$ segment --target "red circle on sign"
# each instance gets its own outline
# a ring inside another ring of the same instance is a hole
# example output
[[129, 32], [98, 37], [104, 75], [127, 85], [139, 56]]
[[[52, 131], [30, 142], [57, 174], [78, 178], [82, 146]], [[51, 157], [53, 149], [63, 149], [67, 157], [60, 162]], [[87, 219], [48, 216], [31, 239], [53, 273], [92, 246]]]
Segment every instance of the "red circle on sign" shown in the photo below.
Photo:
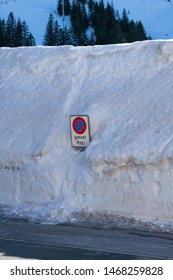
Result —
[[76, 117], [73, 121], [72, 125], [74, 130], [77, 134], [83, 134], [86, 130], [87, 127], [86, 123], [84, 119], [80, 117]]

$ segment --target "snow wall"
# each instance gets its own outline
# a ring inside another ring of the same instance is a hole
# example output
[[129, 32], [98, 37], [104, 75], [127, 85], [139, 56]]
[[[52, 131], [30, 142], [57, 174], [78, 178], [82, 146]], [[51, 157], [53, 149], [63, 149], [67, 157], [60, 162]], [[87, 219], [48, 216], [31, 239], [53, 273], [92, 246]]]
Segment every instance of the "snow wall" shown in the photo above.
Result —
[[[42, 47], [0, 48], [0, 210], [4, 215], [51, 223], [78, 222], [86, 222], [91, 219], [104, 222], [109, 217], [116, 222], [116, 217], [131, 218], [148, 221], [163, 221], [173, 223], [173, 41], [155, 41], [137, 42], [129, 44], [87, 47]], [[71, 147], [69, 115], [88, 114], [90, 121], [91, 142], [84, 152], [80, 152]]]

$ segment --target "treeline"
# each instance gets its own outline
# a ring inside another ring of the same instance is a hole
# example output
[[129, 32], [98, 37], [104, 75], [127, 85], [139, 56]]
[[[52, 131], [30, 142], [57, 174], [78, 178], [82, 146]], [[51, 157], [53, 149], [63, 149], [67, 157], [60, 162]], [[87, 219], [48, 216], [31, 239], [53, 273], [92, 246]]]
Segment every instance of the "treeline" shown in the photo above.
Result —
[[[64, 17], [69, 16], [71, 25], [68, 29], [66, 25], [63, 29], [60, 27], [57, 20], [54, 20], [53, 14], [50, 14], [45, 33], [43, 43], [44, 45], [55, 46], [67, 44], [76, 46], [81, 45], [111, 44], [122, 43], [146, 40], [151, 38], [147, 37], [144, 27], [141, 21], [135, 22], [129, 19], [127, 11], [124, 9], [121, 16], [120, 16], [118, 11], [114, 9], [113, 4], [106, 3], [102, 0], [98, 1], [90, 0], [75, 0], [70, 4], [70, 0], [64, 0]], [[62, 0], [58, 0], [57, 5], [57, 13], [62, 17]]]
[[30, 46], [34, 46], [36, 43], [32, 33], [29, 32], [29, 29], [27, 24], [25, 21], [21, 21], [19, 17], [17, 20], [16, 20], [12, 12], [10, 12], [6, 22], [3, 18], [2, 21], [0, 18], [0, 47], [11, 47]]
[[[61, 28], [57, 20], [55, 20], [53, 14], [50, 14], [43, 39], [43, 45], [48, 46], [71, 45], [78, 46], [97, 45], [122, 43], [146, 40], [151, 38], [147, 37], [144, 27], [141, 21], [135, 22], [129, 19], [127, 11], [124, 9], [121, 16], [118, 11], [114, 9], [113, 4], [107, 3], [102, 0], [98, 1], [94, 0], [71, 0], [64, 0], [64, 14], [62, 11], [62, 0], [57, 0], [57, 12], [64, 23]], [[35, 39], [29, 29], [27, 23], [19, 18], [16, 20], [12, 12], [11, 11], [6, 22], [4, 19], [0, 19], [0, 47], [8, 47], [31, 46], [36, 45]], [[66, 20], [68, 16], [68, 22], [71, 21], [67, 28], [63, 19], [63, 13]]]

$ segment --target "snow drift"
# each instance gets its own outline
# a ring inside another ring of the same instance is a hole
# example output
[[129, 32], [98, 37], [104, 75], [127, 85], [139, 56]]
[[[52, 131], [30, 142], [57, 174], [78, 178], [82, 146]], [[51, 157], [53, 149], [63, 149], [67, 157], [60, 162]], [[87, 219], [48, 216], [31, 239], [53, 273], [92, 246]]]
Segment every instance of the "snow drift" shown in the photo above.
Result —
[[[165, 221], [171, 225], [173, 218], [173, 95], [173, 41], [154, 41], [138, 42], [131, 44], [85, 47], [48, 47], [0, 48], [0, 196], [1, 210], [3, 214], [31, 219], [43, 222], [76, 222], [82, 218], [84, 222], [87, 215], [97, 218], [105, 216], [134, 218], [140, 220]], [[71, 146], [69, 118], [72, 114], [76, 115], [85, 114], [90, 116], [91, 142], [84, 152], [75, 151]]]

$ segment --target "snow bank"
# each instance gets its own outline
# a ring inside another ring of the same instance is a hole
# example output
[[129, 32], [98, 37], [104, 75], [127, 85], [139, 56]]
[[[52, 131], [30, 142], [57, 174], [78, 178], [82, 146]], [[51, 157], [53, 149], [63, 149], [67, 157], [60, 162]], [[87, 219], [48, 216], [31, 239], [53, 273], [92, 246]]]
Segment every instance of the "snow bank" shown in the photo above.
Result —
[[[171, 225], [173, 218], [173, 95], [173, 41], [148, 41], [129, 44], [87, 47], [51, 47], [1, 48], [0, 53], [0, 197], [1, 211], [7, 215], [27, 218], [44, 222], [76, 222], [90, 215], [98, 220], [102, 216], [134, 218], [140, 220], [166, 221]], [[89, 114], [92, 141], [84, 152], [75, 151], [71, 146], [69, 119], [70, 114]]]

